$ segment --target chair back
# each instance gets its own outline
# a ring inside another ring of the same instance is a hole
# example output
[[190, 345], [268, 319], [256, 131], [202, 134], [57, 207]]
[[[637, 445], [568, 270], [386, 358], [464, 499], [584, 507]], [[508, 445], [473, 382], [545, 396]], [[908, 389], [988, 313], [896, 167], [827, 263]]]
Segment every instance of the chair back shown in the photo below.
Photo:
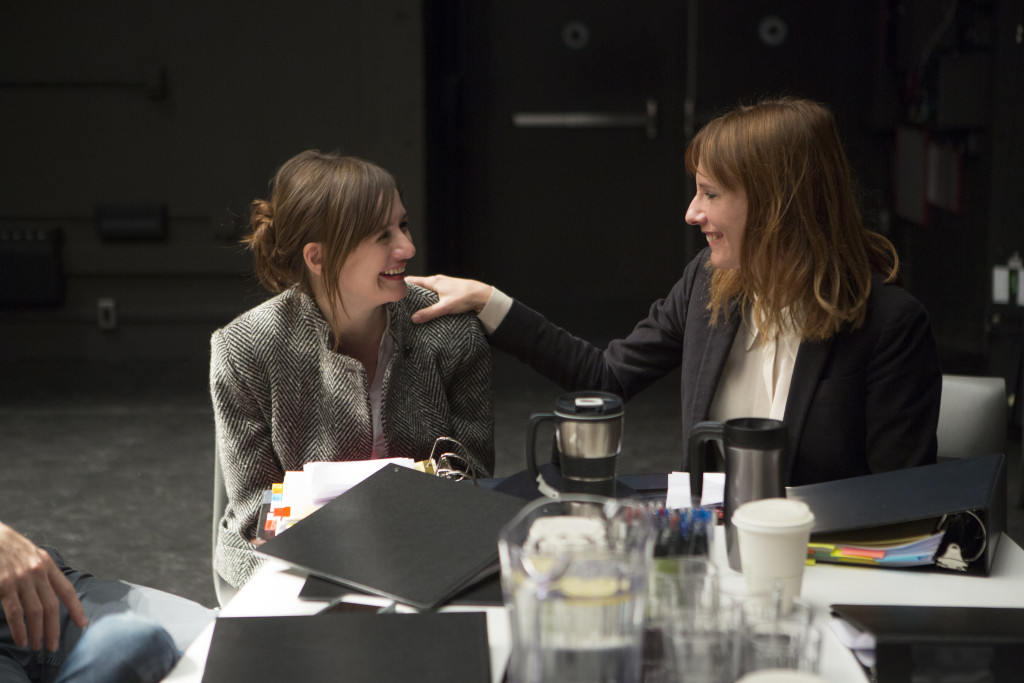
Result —
[[987, 377], [944, 374], [943, 378], [940, 411], [937, 432], [939, 458], [964, 458], [996, 453], [1005, 453], [1007, 434], [1007, 410], [1005, 380], [1001, 377]]
[[215, 563], [220, 525], [227, 503], [227, 493], [223, 478], [218, 450], [215, 447], [212, 535], [212, 573], [215, 591], [219, 605], [223, 607], [234, 595], [238, 590], [224, 579], [217, 570]]

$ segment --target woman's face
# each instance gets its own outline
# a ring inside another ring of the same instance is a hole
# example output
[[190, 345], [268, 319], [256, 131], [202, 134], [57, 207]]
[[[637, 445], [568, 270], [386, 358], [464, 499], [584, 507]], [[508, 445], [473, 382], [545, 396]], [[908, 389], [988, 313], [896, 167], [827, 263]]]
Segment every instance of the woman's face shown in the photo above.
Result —
[[341, 268], [339, 278], [339, 290], [347, 307], [353, 305], [360, 307], [381, 305], [400, 300], [408, 293], [404, 277], [406, 264], [416, 253], [408, 228], [406, 211], [396, 190], [392, 203], [388, 221], [379, 231], [361, 242], [350, 254]]
[[747, 198], [744, 189], [728, 190], [704, 173], [702, 166], [698, 165], [695, 175], [696, 185], [696, 193], [685, 215], [686, 222], [699, 227], [706, 238], [711, 251], [711, 261], [714, 266], [721, 269], [732, 269], [740, 267], [740, 251], [744, 234], [747, 215]]

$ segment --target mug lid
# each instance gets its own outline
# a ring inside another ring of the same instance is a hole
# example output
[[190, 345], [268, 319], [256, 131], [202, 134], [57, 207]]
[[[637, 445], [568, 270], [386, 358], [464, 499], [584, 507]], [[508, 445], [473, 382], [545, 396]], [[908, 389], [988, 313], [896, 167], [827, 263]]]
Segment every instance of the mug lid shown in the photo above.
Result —
[[611, 393], [595, 391], [582, 391], [562, 395], [555, 402], [555, 413], [560, 416], [581, 419], [601, 419], [617, 417], [623, 415], [623, 402], [621, 398]]

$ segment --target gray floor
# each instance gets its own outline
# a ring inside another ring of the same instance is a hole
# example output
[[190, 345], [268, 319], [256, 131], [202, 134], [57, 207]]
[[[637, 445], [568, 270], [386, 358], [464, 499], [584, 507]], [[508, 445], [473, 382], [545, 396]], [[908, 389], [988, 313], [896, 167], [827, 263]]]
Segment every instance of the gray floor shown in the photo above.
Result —
[[[3, 492], [0, 496], [0, 519], [38, 541], [56, 545], [74, 566], [101, 576], [120, 578], [174, 592], [213, 607], [215, 603], [210, 571], [210, 546], [213, 425], [207, 388], [206, 359], [194, 363], [176, 362], [91, 366], [79, 364], [27, 363], [0, 366], [0, 468]], [[677, 468], [681, 439], [678, 411], [678, 375], [669, 376], [627, 405], [623, 472], [664, 471]], [[524, 426], [532, 412], [550, 409], [559, 389], [505, 356], [495, 354], [495, 396], [498, 475], [507, 475], [523, 469]], [[1018, 436], [1008, 443], [1009, 533], [1019, 543], [1024, 543], [1024, 511], [1017, 506], [1022, 444]]]

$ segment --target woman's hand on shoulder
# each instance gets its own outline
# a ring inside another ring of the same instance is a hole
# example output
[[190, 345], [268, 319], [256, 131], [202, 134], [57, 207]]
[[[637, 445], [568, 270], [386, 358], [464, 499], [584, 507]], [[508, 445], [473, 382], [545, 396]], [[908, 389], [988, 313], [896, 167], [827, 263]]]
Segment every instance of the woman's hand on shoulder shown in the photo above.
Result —
[[479, 313], [488, 302], [493, 288], [487, 284], [473, 280], [454, 278], [443, 275], [423, 276], [407, 276], [405, 279], [407, 283], [419, 286], [437, 293], [439, 301], [412, 314], [411, 319], [414, 323], [423, 323], [443, 315], [463, 313], [469, 311]]

